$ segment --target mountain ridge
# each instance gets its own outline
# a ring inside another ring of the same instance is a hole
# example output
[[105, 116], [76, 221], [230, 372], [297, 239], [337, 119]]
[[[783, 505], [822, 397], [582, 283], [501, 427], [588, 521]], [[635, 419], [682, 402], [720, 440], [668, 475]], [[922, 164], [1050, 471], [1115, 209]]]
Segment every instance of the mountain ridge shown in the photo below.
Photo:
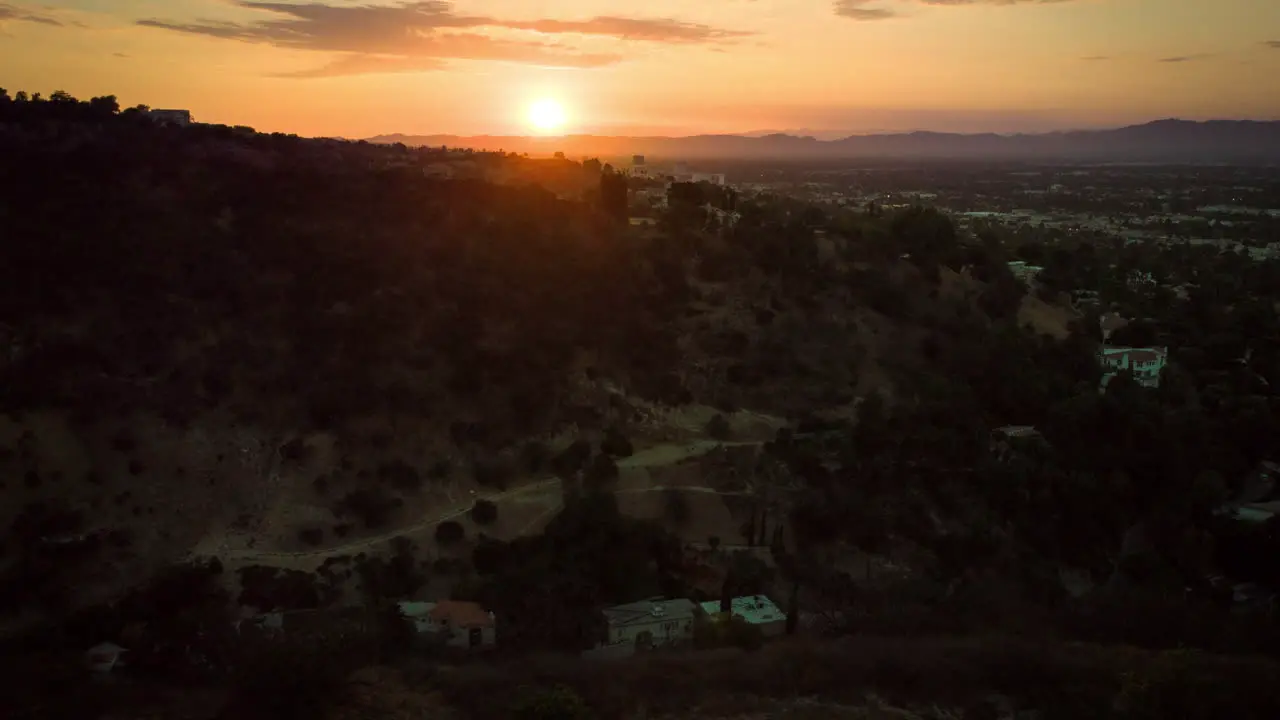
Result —
[[777, 133], [768, 135], [703, 134], [683, 137], [568, 135], [555, 137], [426, 135], [386, 134], [366, 139], [372, 143], [459, 147], [536, 154], [623, 156], [633, 154], [694, 159], [848, 159], [869, 158], [1113, 161], [1280, 163], [1280, 121], [1234, 120], [1189, 121], [1170, 118], [1106, 130], [1078, 130], [1012, 134], [923, 131], [853, 135], [834, 140]]

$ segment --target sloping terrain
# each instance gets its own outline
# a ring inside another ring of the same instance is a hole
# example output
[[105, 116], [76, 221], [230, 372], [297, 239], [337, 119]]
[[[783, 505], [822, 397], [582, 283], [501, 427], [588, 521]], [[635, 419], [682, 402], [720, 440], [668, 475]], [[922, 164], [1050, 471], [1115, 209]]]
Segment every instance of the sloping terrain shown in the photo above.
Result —
[[[796, 223], [788, 206], [762, 204], [732, 232], [674, 227], [637, 236], [592, 205], [517, 181], [528, 164], [480, 154], [466, 160], [504, 176], [507, 184], [426, 178], [397, 149], [315, 142], [217, 127], [161, 128], [123, 113], [93, 124], [49, 119], [0, 131], [0, 146], [14, 161], [0, 170], [8, 192], [0, 208], [15, 253], [0, 268], [0, 319], [9, 348], [0, 366], [0, 468], [8, 479], [0, 523], [11, 528], [4, 570], [13, 583], [4, 601], [18, 614], [62, 613], [110, 599], [154, 572], [184, 558], [217, 558], [235, 596], [238, 571], [263, 566], [305, 571], [410, 549], [420, 563], [461, 562], [482, 536], [506, 540], [539, 533], [561, 507], [566, 483], [604, 468], [623, 514], [659, 520], [687, 542], [733, 541], [761, 501], [737, 502], [755, 489], [718, 480], [719, 448], [762, 445], [785, 427], [816, 417], [848, 421], [866, 394], [912, 401], [921, 377], [951, 372], [936, 337], [960, 318], [980, 330], [988, 320], [974, 306], [985, 285], [939, 266], [940, 252], [956, 243], [954, 227], [937, 212], [915, 211], [900, 218], [861, 218], [855, 231], [817, 241], [813, 228]], [[560, 164], [558, 180], [589, 185], [600, 182], [599, 170]], [[497, 505], [497, 517], [474, 523], [471, 507], [483, 499]], [[466, 542], [435, 542], [457, 523]]]

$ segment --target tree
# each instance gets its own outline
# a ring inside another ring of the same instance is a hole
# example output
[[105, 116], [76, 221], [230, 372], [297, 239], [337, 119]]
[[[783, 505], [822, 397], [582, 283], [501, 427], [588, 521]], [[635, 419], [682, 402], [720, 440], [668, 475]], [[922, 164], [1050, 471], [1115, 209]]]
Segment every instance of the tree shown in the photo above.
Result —
[[498, 514], [498, 509], [495, 503], [486, 499], [477, 499], [470, 512], [470, 516], [477, 524], [484, 525], [489, 525], [496, 521]]
[[726, 441], [730, 439], [731, 435], [731, 427], [727, 419], [721, 414], [717, 414], [709, 420], [706, 427], [707, 434], [713, 439], [721, 441]]
[[628, 194], [628, 186], [626, 176], [613, 171], [612, 168], [607, 167], [600, 177], [600, 194], [601, 204], [603, 211], [617, 223], [627, 223], [629, 215]]
[[606, 430], [605, 437], [601, 443], [600, 448], [601, 452], [614, 457], [627, 457], [633, 454], [634, 450], [633, 445], [625, 435], [617, 427], [612, 427]]
[[668, 521], [678, 526], [683, 526], [688, 522], [690, 514], [688, 500], [685, 494], [676, 488], [668, 488], [663, 491], [662, 499], [664, 515]]
[[455, 544], [462, 541], [465, 537], [465, 531], [462, 525], [454, 521], [444, 521], [438, 525], [435, 531], [435, 538], [438, 543], [445, 546]]
[[619, 473], [617, 465], [608, 455], [601, 454], [596, 456], [584, 473], [584, 485], [588, 491], [600, 491], [618, 479]]

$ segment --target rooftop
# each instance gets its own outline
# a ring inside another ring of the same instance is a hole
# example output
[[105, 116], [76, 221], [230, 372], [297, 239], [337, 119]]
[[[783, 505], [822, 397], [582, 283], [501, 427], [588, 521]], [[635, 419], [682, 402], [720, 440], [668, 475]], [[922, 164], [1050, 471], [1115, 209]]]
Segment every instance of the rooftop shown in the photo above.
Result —
[[624, 627], [630, 625], [651, 623], [656, 619], [692, 619], [695, 609], [694, 603], [687, 599], [672, 599], [654, 598], [604, 609], [603, 613], [610, 627]]
[[[767, 597], [762, 595], [735, 597], [731, 602], [731, 613], [736, 616], [741, 616], [748, 624], [763, 624], [787, 619], [785, 614]], [[701, 609], [708, 614], [715, 614], [720, 612], [720, 601], [708, 601], [701, 603]]]
[[1041, 434], [1034, 426], [1021, 426], [1011, 425], [997, 428], [992, 432], [1004, 435], [1007, 437], [1033, 437]]

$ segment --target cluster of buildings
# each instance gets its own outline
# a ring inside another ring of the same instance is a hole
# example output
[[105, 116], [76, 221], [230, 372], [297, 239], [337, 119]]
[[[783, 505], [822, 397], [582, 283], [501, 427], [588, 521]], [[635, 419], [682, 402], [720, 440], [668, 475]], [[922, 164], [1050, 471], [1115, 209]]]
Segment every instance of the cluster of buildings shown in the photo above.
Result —
[[648, 165], [644, 155], [634, 155], [631, 164], [625, 171], [629, 177], [663, 180], [670, 182], [705, 182], [715, 185], [723, 186], [727, 183], [725, 174], [719, 173], [692, 172], [686, 163], [678, 162], [669, 168], [665, 168]]
[[[629, 656], [639, 650], [687, 645], [693, 642], [695, 624], [700, 622], [719, 623], [737, 619], [759, 629], [763, 637], [773, 637], [785, 633], [787, 615], [763, 594], [732, 598], [729, 611], [722, 613], [719, 601], [697, 602], [684, 598], [670, 599], [657, 597], [607, 608], [601, 611], [604, 630], [596, 647], [586, 653], [586, 657], [605, 658]], [[404, 601], [397, 602], [399, 612], [412, 626], [419, 640], [426, 644], [463, 650], [485, 650], [497, 645], [497, 621], [495, 615], [476, 602], [457, 600], [443, 600], [438, 602]], [[304, 631], [313, 619], [333, 629], [332, 613], [318, 610], [262, 613], [240, 621], [236, 626], [237, 634], [252, 629], [267, 636]]]
[[604, 609], [603, 614], [607, 628], [604, 639], [594, 648], [586, 653], [586, 657], [605, 658], [629, 656], [637, 651], [661, 647], [677, 647], [693, 643], [695, 625], [700, 622], [725, 623], [736, 619], [758, 629], [763, 637], [777, 637], [786, 631], [787, 615], [763, 594], [732, 598], [728, 612], [721, 611], [721, 604], [718, 600], [698, 603], [688, 599], [667, 599], [658, 597]]

